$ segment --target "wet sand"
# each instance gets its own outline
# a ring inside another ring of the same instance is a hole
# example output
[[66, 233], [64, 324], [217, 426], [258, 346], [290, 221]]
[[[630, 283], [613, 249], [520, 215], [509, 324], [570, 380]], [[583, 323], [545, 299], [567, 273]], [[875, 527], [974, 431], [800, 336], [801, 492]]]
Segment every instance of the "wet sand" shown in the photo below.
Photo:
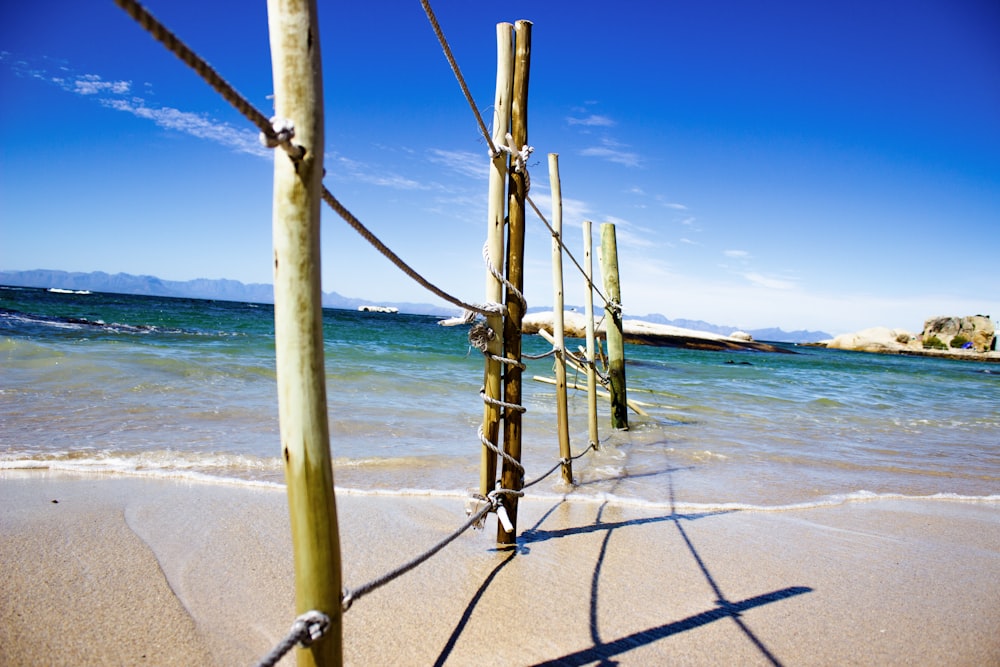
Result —
[[[932, 500], [865, 500], [832, 507], [775, 512], [674, 512], [670, 509], [526, 498], [520, 505], [518, 549], [507, 553], [494, 549], [495, 517], [480, 531], [465, 534], [420, 568], [355, 602], [344, 618], [344, 659], [349, 665], [597, 664], [1000, 665], [1000, 503]], [[285, 635], [294, 617], [293, 578], [284, 492], [277, 490], [130, 477], [69, 475], [40, 471], [0, 472], [0, 664], [251, 665]], [[346, 586], [354, 588], [388, 570], [447, 535], [465, 520], [462, 498], [338, 495]]]

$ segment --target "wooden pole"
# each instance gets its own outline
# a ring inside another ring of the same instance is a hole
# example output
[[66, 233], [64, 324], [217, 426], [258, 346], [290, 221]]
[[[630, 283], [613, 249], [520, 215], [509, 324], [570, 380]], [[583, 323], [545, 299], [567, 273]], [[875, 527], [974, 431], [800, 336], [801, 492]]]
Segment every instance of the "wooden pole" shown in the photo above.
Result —
[[593, 270], [592, 247], [592, 224], [590, 220], [583, 221], [585, 289], [586, 298], [585, 307], [586, 329], [586, 355], [588, 363], [587, 372], [588, 402], [588, 422], [589, 444], [596, 449], [599, 445], [597, 405], [595, 341], [592, 274]]
[[318, 610], [330, 617], [331, 627], [323, 638], [298, 652], [298, 664], [323, 667], [342, 664], [341, 564], [329, 439], [324, 362], [320, 274], [320, 228], [324, 143], [322, 82], [316, 0], [267, 0], [274, 87], [275, 115], [293, 122], [295, 133], [293, 142], [305, 148], [304, 158], [294, 162], [283, 150], [275, 152], [273, 212], [275, 345], [281, 445], [284, 459], [294, 557], [297, 613]]
[[612, 303], [606, 310], [606, 335], [608, 348], [611, 403], [611, 422], [613, 429], [628, 430], [627, 396], [625, 373], [624, 345], [622, 327], [621, 297], [618, 264], [615, 225], [605, 222], [601, 226], [601, 265], [604, 284], [607, 297]]
[[[630, 408], [638, 414], [644, 416], [649, 416], [649, 413], [642, 409], [642, 405], [652, 407], [652, 404], [638, 402], [628, 398], [628, 404]], [[539, 376], [532, 376], [534, 381], [552, 385], [554, 385], [558, 382], [553, 378], [547, 378]], [[578, 384], [574, 382], [566, 382], [567, 389], [572, 389], [586, 391], [587, 387]], [[610, 400], [610, 394], [606, 392], [598, 390], [596, 396]]]
[[[532, 22], [521, 20], [515, 23], [515, 45], [514, 82], [512, 102], [511, 133], [514, 144], [518, 148], [527, 145], [527, 108]], [[512, 171], [509, 178], [507, 280], [520, 292], [523, 288], [523, 268], [526, 185], [525, 172]], [[508, 315], [505, 321], [504, 332], [505, 357], [519, 362], [521, 358], [521, 330], [524, 306], [508, 286], [506, 297]], [[505, 407], [504, 428], [504, 451], [519, 462], [521, 457], [521, 412]], [[511, 524], [510, 530], [499, 522], [497, 532], [497, 543], [504, 546], [515, 545], [517, 497], [505, 496], [502, 500]], [[511, 364], [504, 373], [504, 402], [517, 405], [521, 404], [521, 369]], [[524, 480], [520, 470], [504, 459], [501, 484], [504, 489], [520, 490]]]
[[[496, 27], [497, 53], [497, 68], [493, 126], [493, 145], [506, 145], [506, 134], [509, 128], [513, 82], [513, 26], [509, 23], [499, 23]], [[507, 154], [499, 151], [490, 164], [487, 244], [488, 260], [498, 274], [502, 275], [504, 264], [504, 228], [506, 204]], [[480, 493], [484, 496], [493, 490], [496, 480], [496, 454], [484, 445], [481, 452], [480, 481]], [[484, 372], [484, 391], [488, 398], [501, 400], [501, 364], [487, 355]], [[500, 407], [486, 402], [484, 406], [483, 425], [483, 436], [496, 446], [499, 438]], [[487, 325], [495, 335], [488, 343], [487, 352], [492, 355], [503, 356], [503, 314], [487, 316]], [[488, 269], [486, 275], [486, 301], [490, 303], [503, 303], [503, 283]]]
[[560, 458], [566, 461], [562, 466], [561, 472], [563, 481], [571, 485], [573, 480], [567, 404], [565, 338], [564, 333], [564, 304], [562, 260], [562, 204], [558, 160], [558, 154], [550, 153], [548, 157], [551, 196], [553, 236], [552, 241], [552, 267], [554, 314], [553, 324], [554, 344], [556, 360], [555, 366], [556, 386], [557, 430]]
[[[626, 402], [628, 407], [641, 416], [649, 416], [649, 414], [641, 408], [642, 404], [627, 398]], [[586, 374], [586, 369], [580, 366], [573, 358], [566, 356], [566, 364], [579, 373]], [[554, 346], [555, 346], [555, 338], [548, 333], [545, 329], [539, 329], [537, 333], [541, 337]], [[571, 385], [567, 382], [567, 388], [581, 389], [575, 383]], [[598, 391], [598, 395], [604, 397], [611, 396], [603, 394]]]

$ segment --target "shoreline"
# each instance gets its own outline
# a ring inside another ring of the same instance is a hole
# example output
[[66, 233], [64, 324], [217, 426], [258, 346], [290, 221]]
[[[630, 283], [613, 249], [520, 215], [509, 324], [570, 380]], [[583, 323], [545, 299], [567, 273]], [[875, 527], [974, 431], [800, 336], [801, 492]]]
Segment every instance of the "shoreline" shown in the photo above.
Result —
[[811, 347], [825, 349], [837, 349], [842, 351], [875, 354], [919, 357], [940, 358], [961, 361], [992, 363], [1000, 363], [1000, 351], [983, 352], [952, 350], [918, 349], [910, 347], [893, 347], [885, 346], [881, 349], [869, 349], [864, 347], [852, 348], [838, 348], [830, 347], [827, 342], [816, 342], [814, 343], [799, 343], [794, 345], [801, 347]]
[[[1000, 661], [1000, 504], [885, 498], [779, 512], [744, 510], [695, 511], [527, 498], [521, 500], [517, 550], [498, 553], [493, 542], [495, 518], [481, 531], [464, 534], [427, 563], [357, 602], [344, 617], [344, 664], [589, 664], [608, 659], [626, 665], [675, 663], [698, 664], [995, 664]], [[0, 565], [6, 573], [0, 596], [0, 662], [7, 664], [253, 664], [284, 636], [294, 617], [293, 578], [285, 496], [281, 489], [39, 471], [0, 471]], [[346, 587], [353, 588], [404, 562], [457, 527], [466, 518], [460, 498], [338, 494]]]

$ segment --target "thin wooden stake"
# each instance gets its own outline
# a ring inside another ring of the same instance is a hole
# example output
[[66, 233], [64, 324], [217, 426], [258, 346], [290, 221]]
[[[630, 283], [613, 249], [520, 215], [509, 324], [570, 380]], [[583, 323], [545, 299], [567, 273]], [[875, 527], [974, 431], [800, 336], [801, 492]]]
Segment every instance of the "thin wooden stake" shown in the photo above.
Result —
[[[647, 412], [642, 409], [642, 404], [627, 398], [626, 402], [628, 407], [641, 416], [650, 416]], [[566, 356], [566, 365], [575, 370], [576, 372], [585, 374], [588, 372], [571, 357]], [[537, 333], [541, 337], [554, 346], [555, 346], [555, 338], [548, 333], [545, 329], [539, 329]], [[581, 389], [574, 383], [572, 386], [567, 380], [567, 388]], [[605, 395], [598, 391], [598, 396], [607, 397], [611, 394]]]
[[[496, 27], [497, 51], [497, 67], [493, 130], [493, 145], [505, 145], [510, 122], [513, 81], [513, 26], [509, 23], [499, 23]], [[489, 260], [497, 273], [502, 275], [505, 256], [504, 249], [504, 225], [506, 205], [507, 154], [499, 151], [492, 161], [490, 170], [487, 245]], [[480, 493], [484, 496], [493, 490], [496, 480], [496, 454], [484, 444], [481, 455], [480, 476]], [[485, 361], [484, 378], [485, 396], [494, 399], [501, 400], [501, 363], [488, 356]], [[500, 407], [486, 402], [484, 406], [483, 425], [484, 437], [496, 446], [499, 437]], [[495, 335], [488, 343], [487, 351], [490, 355], [503, 356], [503, 314], [487, 316], [487, 325]], [[503, 283], [488, 269], [486, 275], [486, 302], [503, 303]]]
[[593, 303], [593, 287], [592, 276], [593, 270], [592, 247], [592, 224], [591, 220], [585, 220], [583, 224], [585, 288], [586, 300], [585, 307], [586, 329], [587, 381], [588, 393], [588, 420], [589, 444], [595, 448], [599, 447], [598, 419], [597, 410], [597, 380], [596, 373], [594, 312]]
[[552, 267], [554, 311], [553, 331], [556, 362], [555, 364], [556, 388], [557, 429], [560, 457], [566, 461], [562, 466], [561, 472], [563, 481], [568, 484], [573, 483], [570, 439], [569, 434], [566, 378], [566, 362], [564, 328], [564, 304], [562, 258], [562, 203], [558, 161], [558, 154], [550, 153], [548, 157], [551, 196], [552, 202], [552, 225], [553, 229], [552, 248]]
[[[511, 126], [511, 133], [515, 147], [527, 146], [527, 107], [532, 23], [521, 19], [515, 23], [515, 52]], [[519, 292], [523, 290], [523, 270], [526, 182], [525, 172], [512, 171], [509, 178], [507, 279]], [[517, 361], [521, 360], [523, 305], [508, 286], [506, 297], [508, 314], [504, 328], [505, 357]], [[504, 451], [517, 461], [521, 460], [521, 412], [507, 407], [504, 419]], [[503, 501], [511, 521], [511, 530], [498, 524], [497, 543], [504, 546], [516, 544], [517, 497], [503, 496]], [[504, 372], [504, 401], [516, 405], [521, 404], [521, 369], [512, 365]], [[520, 490], [524, 480], [520, 470], [504, 460], [500, 485], [505, 489]]]
[[319, 237], [324, 145], [322, 82], [316, 0], [267, 0], [276, 116], [292, 121], [295, 132], [293, 142], [305, 148], [305, 157], [294, 162], [284, 151], [275, 152], [273, 210], [275, 344], [281, 444], [285, 469], [294, 556], [297, 613], [318, 610], [330, 618], [331, 626], [323, 638], [298, 652], [298, 664], [323, 667], [342, 665], [341, 563], [327, 418], [322, 322]]
[[[642, 408], [643, 404], [653, 408], [652, 404], [638, 402], [628, 398], [628, 403], [629, 407], [638, 414], [644, 416], [649, 416], [649, 413]], [[557, 381], [553, 378], [547, 378], [539, 376], [533, 376], [533, 381], [552, 385], [556, 385]], [[574, 382], [567, 382], [567, 388], [577, 390], [586, 391], [587, 387], [578, 384]], [[599, 390], [595, 393], [598, 397], [610, 400], [610, 394]]]
[[611, 422], [613, 429], [628, 430], [627, 396], [625, 372], [624, 343], [622, 327], [621, 297], [618, 264], [615, 225], [604, 222], [601, 226], [601, 263], [603, 279], [608, 299], [612, 302], [606, 310], [606, 335], [608, 347], [610, 391], [611, 395]]

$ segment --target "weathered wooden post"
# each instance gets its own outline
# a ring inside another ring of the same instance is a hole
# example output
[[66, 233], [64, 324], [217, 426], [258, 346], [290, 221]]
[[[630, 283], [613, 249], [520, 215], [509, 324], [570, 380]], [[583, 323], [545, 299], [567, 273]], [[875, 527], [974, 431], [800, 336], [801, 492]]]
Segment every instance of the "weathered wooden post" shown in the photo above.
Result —
[[592, 250], [592, 223], [589, 219], [583, 222], [585, 288], [586, 299], [585, 306], [586, 328], [587, 379], [588, 395], [588, 420], [589, 444], [596, 449], [599, 445], [597, 405], [595, 341], [592, 273], [593, 269]]
[[299, 665], [340, 665], [342, 660], [341, 564], [327, 418], [322, 321], [319, 241], [324, 145], [323, 106], [319, 32], [315, 0], [267, 0], [276, 116], [291, 121], [294, 127], [294, 143], [306, 149], [303, 158], [294, 161], [283, 151], [275, 152], [273, 210], [275, 344], [281, 444], [285, 470], [294, 556], [297, 613], [318, 610], [330, 618], [331, 626], [323, 638], [298, 652]]
[[[486, 247], [489, 261], [494, 270], [486, 272], [486, 302], [503, 303], [503, 283], [495, 276], [504, 274], [504, 226], [506, 206], [507, 154], [499, 150], [491, 162], [489, 181], [488, 225]], [[499, 23], [496, 27], [497, 51], [497, 68], [492, 141], [495, 146], [506, 145], [506, 134], [509, 128], [513, 82], [513, 26], [509, 23]], [[496, 482], [496, 454], [484, 445], [482, 450], [480, 472], [480, 492], [484, 497], [493, 489]], [[484, 373], [484, 390], [487, 398], [501, 401], [501, 363], [487, 355]], [[499, 437], [500, 407], [487, 401], [484, 405], [483, 436], [496, 446]], [[487, 326], [495, 335], [487, 344], [487, 354], [497, 356], [503, 356], [504, 315], [496, 314], [487, 317]]]
[[557, 154], [551, 152], [548, 156], [553, 221], [552, 256], [553, 299], [554, 305], [553, 331], [556, 360], [555, 366], [556, 388], [557, 430], [560, 458], [565, 460], [561, 470], [563, 481], [571, 485], [573, 480], [568, 418], [564, 321], [564, 292], [562, 262], [562, 209], [561, 188]]
[[[523, 269], [526, 184], [526, 169], [511, 171], [509, 179], [508, 216], [507, 281], [516, 289], [517, 294], [508, 286], [505, 300], [508, 313], [504, 328], [504, 341], [505, 357], [521, 362], [521, 331], [524, 308], [519, 296], [523, 286]], [[527, 111], [532, 22], [520, 20], [515, 23], [515, 51], [511, 125], [511, 135], [514, 146], [519, 148], [527, 145]], [[512, 408], [505, 408], [504, 425], [504, 451], [515, 460], [521, 461], [521, 412]], [[512, 525], [509, 530], [502, 523], [498, 524], [497, 541], [500, 545], [514, 545], [516, 540], [517, 497], [505, 496], [502, 500]], [[504, 373], [504, 402], [517, 405], [521, 404], [521, 368], [511, 364]], [[505, 459], [502, 468], [501, 484], [504, 489], [520, 490], [523, 484], [523, 472]]]
[[610, 302], [606, 308], [606, 335], [608, 347], [610, 391], [611, 395], [611, 422], [613, 429], [628, 430], [627, 396], [625, 374], [624, 345], [622, 327], [621, 294], [620, 288], [615, 225], [604, 222], [601, 226], [601, 264], [604, 286]]

